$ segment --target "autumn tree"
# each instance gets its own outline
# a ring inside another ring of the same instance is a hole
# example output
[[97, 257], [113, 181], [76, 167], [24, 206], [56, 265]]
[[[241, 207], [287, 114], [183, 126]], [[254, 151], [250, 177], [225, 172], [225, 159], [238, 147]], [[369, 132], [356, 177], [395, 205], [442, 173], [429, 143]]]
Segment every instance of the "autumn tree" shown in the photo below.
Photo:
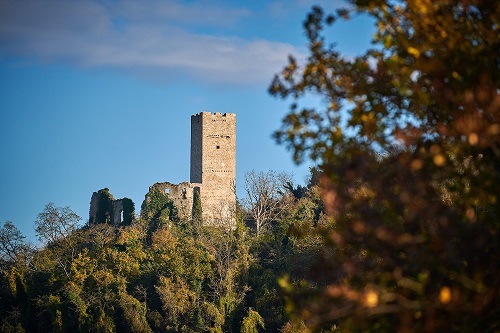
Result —
[[253, 170], [245, 173], [244, 188], [246, 193], [246, 197], [244, 203], [249, 213], [250, 218], [254, 221], [257, 237], [268, 228], [271, 222], [277, 219], [286, 208], [286, 201], [290, 199], [287, 191], [286, 186], [291, 183], [292, 176], [285, 172], [278, 172], [270, 170], [266, 172]]
[[68, 207], [57, 207], [52, 203], [48, 203], [42, 212], [38, 214], [38, 216], [35, 222], [35, 228], [36, 234], [40, 241], [52, 244], [67, 237], [77, 230], [81, 217], [80, 217]]
[[[336, 270], [323, 285], [311, 277], [301, 282], [285, 279], [280, 282], [289, 297], [290, 307], [311, 328], [331, 327], [332, 323], [338, 324], [343, 331], [427, 331], [497, 331], [500, 326], [500, 309], [498, 302], [500, 282], [498, 237], [500, 212], [500, 160], [499, 27], [500, 7], [494, 1], [484, 0], [399, 1], [377, 0], [350, 0], [347, 7], [328, 15], [319, 7], [312, 8], [304, 24], [309, 44], [309, 56], [305, 64], [300, 64], [291, 56], [288, 65], [272, 82], [269, 92], [274, 96], [292, 100], [290, 110], [275, 138], [291, 150], [296, 161], [311, 159], [320, 166], [322, 195], [326, 210], [335, 222], [335, 229], [316, 228], [332, 251], [324, 267], [335, 265]], [[375, 19], [377, 30], [373, 40], [373, 48], [354, 58], [343, 56], [327, 38], [336, 20], [347, 20], [356, 15], [364, 15]], [[316, 94], [323, 102], [314, 108], [303, 104], [303, 97]]]
[[0, 227], [0, 260], [12, 262], [16, 262], [22, 256], [25, 254], [28, 247], [25, 241], [25, 237], [16, 227], [12, 222], [6, 221]]

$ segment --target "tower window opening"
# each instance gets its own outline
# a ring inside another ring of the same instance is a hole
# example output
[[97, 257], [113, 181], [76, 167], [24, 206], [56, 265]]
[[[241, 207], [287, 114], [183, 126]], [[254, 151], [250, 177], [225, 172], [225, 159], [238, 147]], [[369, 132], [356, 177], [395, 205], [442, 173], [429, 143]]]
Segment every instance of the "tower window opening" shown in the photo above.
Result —
[[170, 189], [168, 188], [166, 189], [165, 190], [165, 194], [170, 194]]
[[216, 146], [216, 149], [220, 149], [220, 146]]

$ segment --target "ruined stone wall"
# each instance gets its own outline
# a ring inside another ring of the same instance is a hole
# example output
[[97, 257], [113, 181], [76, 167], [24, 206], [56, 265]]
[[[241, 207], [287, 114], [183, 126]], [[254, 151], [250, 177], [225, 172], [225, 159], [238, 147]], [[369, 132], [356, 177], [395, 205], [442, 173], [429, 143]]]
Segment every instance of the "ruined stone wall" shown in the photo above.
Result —
[[[190, 182], [184, 182], [177, 184], [166, 182], [156, 183], [150, 187], [145, 199], [146, 203], [151, 193], [156, 190], [166, 194], [176, 207], [179, 218], [187, 220], [191, 219], [193, 211], [194, 192], [198, 192], [200, 196], [203, 223], [233, 227], [235, 220], [236, 196], [235, 190], [236, 168], [236, 115], [229, 113], [220, 113], [202, 112], [191, 116], [191, 129]], [[118, 210], [113, 210], [112, 217], [114, 221], [117, 217]]]
[[178, 184], [174, 184], [167, 182], [163, 182], [161, 183], [156, 183], [149, 188], [149, 193], [156, 189], [163, 193], [167, 194], [177, 208], [179, 217], [182, 219], [187, 219], [191, 218], [193, 203], [194, 191], [199, 190], [202, 185], [197, 183], [183, 182]]
[[114, 226], [118, 226], [122, 224], [123, 220], [123, 199], [120, 199], [112, 201], [111, 206], [111, 219], [110, 223]]
[[[122, 224], [124, 218], [123, 215], [124, 206], [123, 203], [125, 199], [119, 199], [115, 200], [109, 193], [107, 188], [93, 193], [91, 198], [89, 214], [89, 224], [93, 224], [106, 223], [110, 224], [114, 226], [118, 226]], [[102, 200], [104, 195], [107, 200]]]
[[89, 213], [89, 224], [95, 224], [100, 222], [101, 221], [97, 221], [98, 208], [99, 200], [99, 193], [94, 191], [91, 197]]
[[236, 115], [229, 113], [221, 113], [201, 112], [191, 117], [191, 182], [202, 183], [200, 194], [204, 221], [208, 222], [220, 219], [225, 219], [230, 216], [234, 218], [233, 214], [236, 204], [235, 186], [236, 172]]

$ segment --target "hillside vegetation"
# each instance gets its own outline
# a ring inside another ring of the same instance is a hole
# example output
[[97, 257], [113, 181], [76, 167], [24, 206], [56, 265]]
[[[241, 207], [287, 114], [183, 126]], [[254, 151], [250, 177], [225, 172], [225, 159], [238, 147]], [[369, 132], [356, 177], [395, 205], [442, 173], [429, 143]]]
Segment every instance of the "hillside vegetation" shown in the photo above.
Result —
[[[79, 228], [77, 216], [68, 208], [58, 208], [50, 203], [36, 221], [36, 231], [45, 245], [40, 249], [31, 249], [11, 222], [5, 222], [0, 230], [1, 275], [0, 304], [1, 331], [8, 332], [78, 331], [103, 332], [377, 332], [500, 332], [500, 68], [500, 6], [493, 0], [346, 0], [347, 7], [328, 14], [314, 6], [303, 23], [308, 42], [308, 58], [301, 62], [291, 56], [287, 66], [276, 76], [268, 90], [273, 96], [290, 101], [290, 108], [274, 138], [287, 147], [298, 163], [308, 160], [316, 165], [306, 186], [292, 184], [285, 173], [247, 173], [246, 194], [236, 212], [236, 228], [208, 227], [199, 221], [199, 205], [193, 221], [180, 220], [168, 198], [159, 194], [141, 217], [133, 219], [128, 226], [114, 228], [104, 223]], [[357, 57], [345, 56], [336, 49], [330, 27], [340, 20], [348, 20], [358, 15], [370, 16], [377, 25], [372, 48]]]
[[262, 201], [266, 197], [266, 223], [258, 232], [244, 223], [254, 224], [250, 206], [238, 208], [236, 228], [230, 228], [221, 220], [221, 227], [204, 227], [200, 221], [179, 219], [175, 213], [175, 207], [166, 194], [156, 193], [155, 198], [144, 205], [142, 217], [136, 217], [129, 225], [114, 227], [106, 223], [79, 226], [80, 217], [68, 208], [60, 208], [51, 203], [46, 206], [35, 223], [37, 235], [44, 246], [38, 249], [30, 247], [12, 223], [6, 221], [0, 229], [1, 272], [0, 277], [0, 327], [2, 332], [67, 332], [74, 331], [97, 332], [240, 332], [277, 331], [286, 324], [285, 305], [277, 280], [286, 275], [296, 280], [314, 271], [312, 258], [321, 252], [319, 239], [297, 237], [293, 230], [305, 230], [320, 222], [323, 216], [318, 186], [314, 184], [295, 187], [289, 182], [279, 183], [281, 174], [273, 172], [252, 172], [249, 180], [256, 181], [260, 176], [278, 183], [273, 189], [265, 186], [254, 194]]

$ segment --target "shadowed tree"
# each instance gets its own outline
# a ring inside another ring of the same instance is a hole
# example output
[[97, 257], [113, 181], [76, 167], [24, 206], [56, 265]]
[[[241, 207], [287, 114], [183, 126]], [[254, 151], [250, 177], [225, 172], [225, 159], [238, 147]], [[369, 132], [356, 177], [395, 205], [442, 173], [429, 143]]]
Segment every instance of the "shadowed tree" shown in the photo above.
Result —
[[15, 226], [12, 222], [6, 221], [0, 228], [0, 258], [5, 261], [16, 262], [22, 254], [23, 256], [27, 249], [27, 245], [25, 242], [25, 237]]

